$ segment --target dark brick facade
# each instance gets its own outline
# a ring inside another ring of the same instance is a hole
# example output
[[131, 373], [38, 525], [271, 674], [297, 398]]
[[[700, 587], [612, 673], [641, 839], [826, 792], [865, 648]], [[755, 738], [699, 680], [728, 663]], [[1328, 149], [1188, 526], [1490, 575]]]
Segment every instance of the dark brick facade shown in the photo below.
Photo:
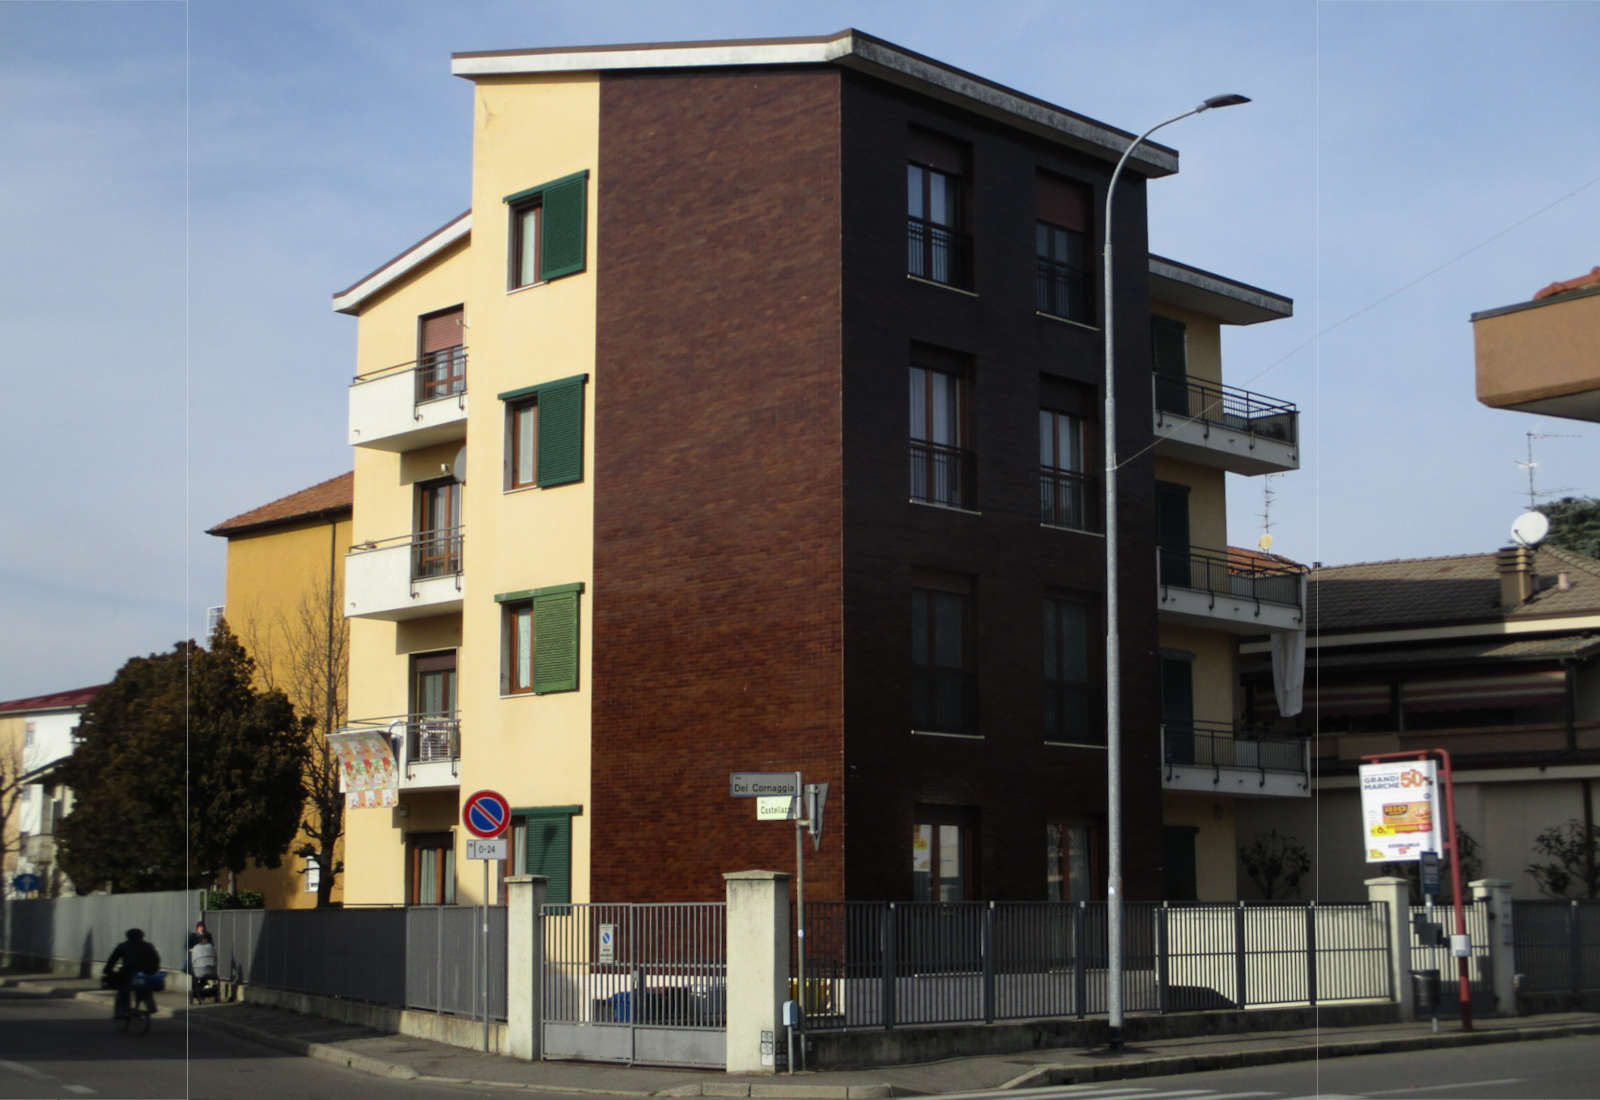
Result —
[[[808, 897], [911, 897], [910, 835], [919, 807], [950, 808], [976, 822], [977, 897], [1044, 897], [1046, 822], [1104, 823], [1105, 753], [1043, 745], [1041, 734], [1041, 603], [1048, 592], [1076, 593], [1102, 604], [1104, 539], [1040, 527], [1036, 420], [1043, 373], [1100, 389], [1099, 332], [1035, 315], [1033, 303], [1033, 184], [1041, 167], [1089, 185], [1100, 216], [1109, 166], [841, 69], [771, 69], [753, 73], [607, 75], [602, 82], [598, 184], [593, 767], [593, 897], [598, 900], [720, 898], [724, 870], [794, 868], [792, 828], [754, 820], [754, 805], [727, 797], [730, 770], [800, 770], [831, 785], [823, 849], [806, 855]], [[1118, 197], [1120, 452], [1126, 456], [1121, 497], [1126, 894], [1155, 899], [1161, 888], [1153, 500], [1143, 185], [1130, 177]], [[910, 734], [910, 581], [916, 568], [962, 574], [974, 583], [981, 741]], [[907, 370], [913, 341], [951, 350], [970, 360], [978, 503], [971, 513], [907, 503]], [[905, 147], [913, 125], [971, 149], [975, 292], [973, 296], [906, 278]]]

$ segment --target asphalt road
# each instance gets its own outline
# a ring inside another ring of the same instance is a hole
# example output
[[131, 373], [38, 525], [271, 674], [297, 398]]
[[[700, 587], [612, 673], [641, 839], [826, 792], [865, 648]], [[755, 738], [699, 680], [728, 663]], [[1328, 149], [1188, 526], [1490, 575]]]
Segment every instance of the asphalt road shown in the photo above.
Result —
[[0, 991], [0, 1098], [91, 1097], [136, 1100], [164, 1098], [215, 1098], [221, 1100], [350, 1100], [370, 1096], [410, 1100], [435, 1100], [484, 1095], [485, 1090], [379, 1078], [332, 1064], [274, 1050], [206, 1027], [202, 1022], [189, 1027], [187, 1015], [155, 1019], [146, 1035], [135, 1037], [118, 1033], [102, 1006], [74, 1000], [27, 997]]
[[1504, 1098], [1592, 1098], [1600, 1096], [1600, 1040], [1588, 1036], [1399, 1053], [1334, 1058], [1309, 1062], [1071, 1086], [943, 1096], [939, 1100], [963, 1100], [968, 1096], [994, 1100], [1312, 1100], [1482, 1100]]

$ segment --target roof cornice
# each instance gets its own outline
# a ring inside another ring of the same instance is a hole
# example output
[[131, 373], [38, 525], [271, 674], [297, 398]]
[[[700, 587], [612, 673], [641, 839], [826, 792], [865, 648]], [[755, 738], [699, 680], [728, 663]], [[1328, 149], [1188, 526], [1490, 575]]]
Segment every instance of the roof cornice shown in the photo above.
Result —
[[[639, 44], [454, 53], [451, 73], [472, 80], [489, 77], [638, 70], [728, 68], [834, 64], [879, 78], [1004, 122], [1111, 162], [1119, 158], [1136, 136], [851, 28], [832, 35], [817, 37]], [[1128, 170], [1151, 178], [1178, 172], [1178, 151], [1158, 143], [1145, 141], [1127, 163]]]
[[470, 235], [472, 214], [469, 210], [427, 236], [349, 287], [333, 294], [332, 307], [335, 312], [357, 314], [370, 298]]
[[1294, 300], [1279, 294], [1163, 257], [1152, 254], [1149, 258], [1149, 269], [1152, 279], [1151, 298], [1187, 308], [1230, 324], [1244, 325], [1292, 317]]

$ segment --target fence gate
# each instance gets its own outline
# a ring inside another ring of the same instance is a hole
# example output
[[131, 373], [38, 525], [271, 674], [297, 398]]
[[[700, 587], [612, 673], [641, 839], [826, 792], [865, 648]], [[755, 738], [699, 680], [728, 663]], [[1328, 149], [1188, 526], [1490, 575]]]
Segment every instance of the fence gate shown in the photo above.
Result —
[[542, 1010], [543, 1055], [548, 1058], [719, 1068], [726, 1066], [726, 936], [724, 903], [590, 904], [545, 905], [542, 912], [546, 958]]
[[[1455, 928], [1454, 907], [1448, 903], [1437, 903], [1431, 909], [1424, 905], [1412, 905], [1411, 970], [1438, 970], [1440, 978], [1440, 1016], [1458, 1014], [1460, 1002], [1457, 959], [1452, 954], [1449, 942]], [[1476, 1015], [1485, 1015], [1496, 1011], [1492, 956], [1494, 949], [1487, 901], [1476, 900], [1465, 904], [1464, 915], [1472, 946], [1467, 968], [1472, 1011]], [[1425, 947], [1420, 941], [1416, 926], [1419, 919], [1439, 924], [1444, 943]]]

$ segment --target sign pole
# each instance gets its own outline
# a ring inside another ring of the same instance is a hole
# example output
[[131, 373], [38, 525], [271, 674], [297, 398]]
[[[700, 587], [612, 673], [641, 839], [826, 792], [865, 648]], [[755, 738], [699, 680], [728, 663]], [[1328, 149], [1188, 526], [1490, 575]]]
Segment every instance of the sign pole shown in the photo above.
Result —
[[489, 953], [489, 860], [482, 860], [483, 869], [482, 918], [483, 976], [482, 1005], [483, 1011], [483, 1049], [485, 1053], [489, 1052], [489, 980], [490, 976]]
[[[802, 1070], [805, 1062], [804, 1024], [806, 1012], [805, 939], [806, 930], [804, 903], [803, 839], [802, 826], [808, 823], [796, 817], [795, 824], [797, 907], [797, 997], [800, 1011], [798, 1015], [802, 1032], [801, 1054]], [[804, 789], [801, 783], [801, 772], [794, 772], [797, 804], [804, 810]]]

